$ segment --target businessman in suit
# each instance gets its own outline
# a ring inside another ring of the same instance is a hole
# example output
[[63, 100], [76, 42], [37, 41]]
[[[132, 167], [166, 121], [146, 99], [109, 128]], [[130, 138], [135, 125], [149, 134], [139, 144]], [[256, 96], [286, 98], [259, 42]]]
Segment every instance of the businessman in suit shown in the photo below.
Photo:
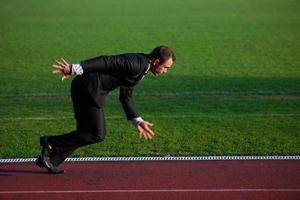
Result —
[[154, 125], [147, 121], [143, 120], [134, 107], [132, 96], [134, 86], [150, 71], [156, 76], [166, 73], [171, 67], [175, 59], [175, 55], [169, 47], [165, 46], [158, 46], [152, 50], [151, 54], [137, 53], [131, 53], [109, 56], [102, 56], [82, 61], [78, 64], [69, 64], [66, 60], [62, 59], [52, 66], [55, 74], [62, 73], [62, 81], [72, 75], [76, 76], [71, 82], [71, 96], [73, 104], [74, 114], [77, 126], [76, 130], [66, 134], [55, 136], [44, 136], [40, 137], [40, 144], [42, 147], [41, 155], [37, 158], [36, 163], [39, 167], [45, 168], [51, 173], [62, 173], [65, 171], [58, 167], [73, 151], [79, 147], [103, 141], [106, 133], [105, 123], [103, 109], [103, 105], [105, 97], [109, 92], [119, 87], [120, 92], [119, 99], [122, 105], [127, 118], [131, 121], [137, 130], [140, 138], [150, 139], [154, 136], [154, 132], [149, 128]]

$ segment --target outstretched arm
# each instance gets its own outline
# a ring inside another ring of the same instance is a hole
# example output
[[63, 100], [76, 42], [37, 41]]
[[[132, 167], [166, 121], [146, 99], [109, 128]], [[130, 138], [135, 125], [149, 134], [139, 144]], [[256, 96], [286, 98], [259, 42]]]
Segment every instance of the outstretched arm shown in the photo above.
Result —
[[[131, 63], [135, 62], [139, 62], [138, 58], [136, 57], [129, 57], [125, 54], [121, 55], [113, 56], [100, 56], [90, 59], [85, 60], [80, 62], [80, 64], [70, 64], [67, 62], [62, 58], [53, 65], [52, 66], [55, 70], [52, 72], [56, 74], [58, 73], [62, 73], [63, 75], [62, 80], [66, 79], [67, 78], [71, 75], [80, 75], [84, 73], [97, 72], [99, 72], [105, 74], [115, 75], [119, 76], [125, 74], [136, 74], [140, 73], [140, 68], [133, 64]], [[131, 62], [127, 61], [131, 60]]]

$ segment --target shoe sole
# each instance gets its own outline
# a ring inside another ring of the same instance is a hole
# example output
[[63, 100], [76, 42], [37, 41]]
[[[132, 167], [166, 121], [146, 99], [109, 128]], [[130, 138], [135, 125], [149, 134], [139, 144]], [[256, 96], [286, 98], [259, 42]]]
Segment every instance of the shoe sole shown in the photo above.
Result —
[[38, 167], [42, 168], [46, 168], [49, 173], [55, 174], [59, 174], [64, 173], [64, 170], [56, 167], [55, 166], [51, 167], [47, 167], [47, 165], [44, 161], [38, 160], [41, 158], [38, 158], [35, 163]]

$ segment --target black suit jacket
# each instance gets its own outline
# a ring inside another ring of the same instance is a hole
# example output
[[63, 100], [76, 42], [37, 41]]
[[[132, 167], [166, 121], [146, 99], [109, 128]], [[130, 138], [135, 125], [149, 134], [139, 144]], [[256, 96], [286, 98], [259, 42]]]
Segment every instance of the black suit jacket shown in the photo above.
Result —
[[89, 99], [92, 101], [84, 101], [92, 103], [101, 109], [103, 107], [104, 99], [105, 95], [120, 86], [120, 94], [119, 98], [121, 102], [128, 120], [139, 116], [134, 107], [132, 96], [134, 86], [141, 80], [148, 68], [149, 64], [149, 57], [147, 54], [139, 53], [129, 53], [125, 54], [110, 56], [101, 56], [94, 58], [82, 61], [80, 63], [83, 69], [83, 74], [75, 77], [72, 82], [72, 90], [82, 90], [78, 94], [86, 96], [80, 99]]

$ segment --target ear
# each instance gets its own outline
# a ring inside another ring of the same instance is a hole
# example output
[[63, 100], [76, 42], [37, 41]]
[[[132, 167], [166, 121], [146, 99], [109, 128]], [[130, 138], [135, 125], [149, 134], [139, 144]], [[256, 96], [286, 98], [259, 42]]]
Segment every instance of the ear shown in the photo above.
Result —
[[160, 62], [160, 60], [159, 59], [155, 59], [153, 62], [153, 63], [155, 66], [159, 64]]

